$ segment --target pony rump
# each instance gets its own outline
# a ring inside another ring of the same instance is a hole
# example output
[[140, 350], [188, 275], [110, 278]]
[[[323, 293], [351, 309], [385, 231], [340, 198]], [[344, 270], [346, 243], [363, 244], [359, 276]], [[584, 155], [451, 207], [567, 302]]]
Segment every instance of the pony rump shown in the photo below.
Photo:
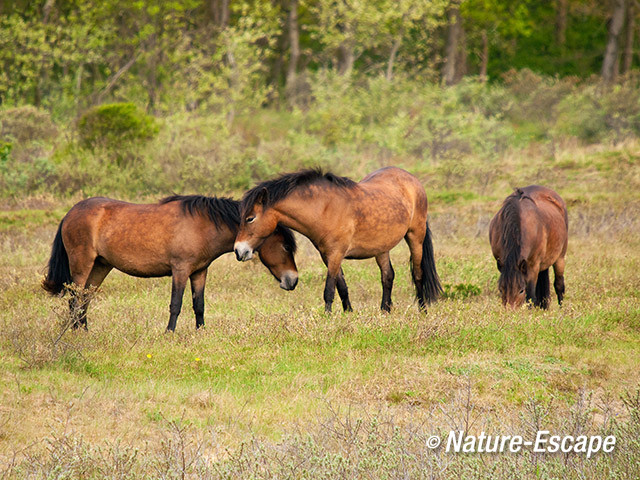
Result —
[[232, 231], [236, 232], [240, 223], [239, 208], [239, 201], [224, 197], [209, 197], [197, 195], [190, 195], [186, 196], [180, 195], [175, 195], [159, 200], [160, 205], [176, 201], [181, 202], [184, 215], [188, 214], [192, 216], [198, 213], [207, 216], [214, 224], [219, 231], [223, 223]]
[[57, 295], [64, 291], [66, 284], [72, 283], [72, 279], [70, 271], [68, 255], [63, 242], [61, 231], [64, 219], [60, 223], [52, 245], [51, 255], [48, 264], [46, 277], [42, 282], [42, 288], [52, 295]]
[[515, 280], [519, 280], [523, 275], [519, 268], [520, 255], [521, 251], [521, 223], [519, 202], [523, 195], [523, 191], [518, 188], [504, 201], [501, 211], [501, 219], [502, 229], [500, 241], [504, 257], [502, 261], [501, 273], [498, 284], [500, 288], [506, 290]]

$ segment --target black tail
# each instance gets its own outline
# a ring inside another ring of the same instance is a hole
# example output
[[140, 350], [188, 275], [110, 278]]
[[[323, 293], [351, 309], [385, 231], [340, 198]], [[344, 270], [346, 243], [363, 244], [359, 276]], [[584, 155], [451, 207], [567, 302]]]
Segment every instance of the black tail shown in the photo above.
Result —
[[53, 242], [51, 254], [48, 265], [48, 270], [45, 278], [42, 282], [42, 287], [48, 292], [53, 295], [61, 293], [64, 289], [65, 284], [71, 283], [72, 281], [69, 265], [69, 261], [67, 253], [62, 240], [61, 230], [63, 221], [61, 222]]
[[420, 281], [416, 283], [416, 296], [421, 307], [431, 303], [438, 299], [443, 290], [436, 270], [432, 240], [431, 235], [431, 231], [427, 221], [426, 232], [422, 247], [422, 258], [421, 263], [422, 277]]
[[550, 301], [550, 290], [549, 269], [539, 272], [537, 281], [536, 286], [536, 293], [535, 306], [538, 306], [544, 309], [548, 308]]

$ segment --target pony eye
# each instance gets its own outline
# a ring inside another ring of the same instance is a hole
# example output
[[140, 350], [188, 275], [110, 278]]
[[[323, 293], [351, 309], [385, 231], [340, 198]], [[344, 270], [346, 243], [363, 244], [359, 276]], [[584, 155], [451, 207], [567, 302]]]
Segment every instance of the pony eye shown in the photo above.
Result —
[[251, 223], [255, 220], [255, 216], [250, 216], [252, 217], [247, 217], [245, 220], [246, 223]]
[[525, 288], [522, 288], [519, 292], [519, 294], [523, 294], [525, 292]]
[[290, 247], [287, 245], [283, 245], [282, 247], [285, 252], [290, 252]]

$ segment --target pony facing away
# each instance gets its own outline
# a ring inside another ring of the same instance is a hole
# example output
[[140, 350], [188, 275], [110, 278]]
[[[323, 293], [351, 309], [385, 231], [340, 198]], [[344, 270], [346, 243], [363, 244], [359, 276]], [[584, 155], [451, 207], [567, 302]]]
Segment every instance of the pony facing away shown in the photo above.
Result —
[[568, 241], [568, 217], [565, 202], [555, 191], [545, 187], [534, 185], [523, 188], [518, 188], [505, 199], [501, 208], [490, 222], [489, 233], [491, 248], [501, 274], [498, 284], [503, 304], [517, 309], [528, 299], [536, 306], [544, 309], [548, 308], [550, 300], [549, 267], [554, 266], [554, 286], [559, 305], [562, 304], [565, 289], [564, 280], [565, 257]]
[[[168, 331], [174, 331], [181, 308], [184, 289], [190, 279], [197, 328], [204, 326], [204, 292], [208, 265], [221, 255], [232, 251], [235, 238], [240, 221], [239, 202], [228, 198], [194, 196], [170, 196], [155, 204], [133, 204], [101, 197], [86, 199], [75, 205], [61, 221], [53, 244], [46, 277], [41, 286], [53, 295], [65, 291], [65, 284], [73, 283], [83, 288], [98, 287], [113, 268], [137, 277], [152, 277], [173, 276]], [[259, 253], [262, 262], [279, 282], [282, 289], [291, 290], [295, 288], [298, 278], [294, 257], [296, 246], [292, 231], [280, 226], [266, 238]], [[86, 313], [88, 301], [72, 290], [69, 303], [74, 320], [73, 327], [87, 326]]]
[[250, 259], [254, 252], [280, 224], [299, 232], [309, 238], [319, 252], [328, 269], [324, 291], [325, 311], [331, 312], [336, 286], [345, 311], [352, 310], [341, 264], [344, 259], [364, 259], [374, 257], [380, 269], [383, 290], [381, 309], [388, 312], [392, 304], [391, 297], [394, 275], [388, 252], [404, 238], [410, 248], [412, 272], [418, 302], [421, 309], [438, 297], [441, 287], [436, 270], [430, 231], [427, 221], [427, 196], [419, 180], [401, 168], [389, 167], [370, 173], [360, 183], [319, 170], [307, 170], [283, 175], [276, 179], [260, 183], [244, 195], [241, 208], [241, 223], [234, 248], [237, 259], [243, 261]]

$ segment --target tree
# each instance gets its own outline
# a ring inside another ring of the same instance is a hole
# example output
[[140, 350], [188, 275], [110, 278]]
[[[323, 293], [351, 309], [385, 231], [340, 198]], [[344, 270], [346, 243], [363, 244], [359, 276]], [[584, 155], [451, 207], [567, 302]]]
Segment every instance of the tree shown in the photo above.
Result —
[[609, 34], [602, 66], [601, 75], [604, 81], [609, 82], [614, 80], [617, 75], [616, 65], [619, 58], [618, 53], [618, 47], [619, 37], [622, 31], [624, 24], [626, 9], [626, 0], [613, 0], [612, 5], [612, 13], [609, 25]]
[[636, 4], [635, 0], [630, 0], [628, 7], [625, 41], [625, 45], [623, 55], [623, 62], [622, 73], [627, 74], [631, 69], [633, 61], [633, 48], [635, 33], [635, 26]]
[[518, 38], [525, 37], [529, 35], [533, 28], [531, 24], [531, 12], [526, 2], [506, 2], [499, 0], [466, 0], [460, 4], [460, 15], [465, 26], [464, 37], [467, 43], [469, 51], [479, 59], [478, 72], [482, 79], [486, 79], [488, 75], [491, 47], [496, 46], [503, 55], [511, 49]]
[[209, 17], [213, 22], [216, 26], [222, 29], [226, 27], [229, 23], [230, 19], [230, 0], [205, 0], [205, 5], [207, 9]]
[[447, 37], [445, 49], [445, 61], [443, 69], [443, 80], [446, 85], [452, 85], [458, 82], [464, 73], [458, 68], [461, 63], [460, 56], [465, 56], [466, 52], [461, 51], [463, 42], [461, 41], [464, 35], [460, 13], [460, 5], [458, 0], [456, 0], [450, 6], [447, 13], [448, 17], [448, 22]]
[[298, 0], [290, 0], [289, 4], [288, 21], [289, 52], [290, 52], [286, 78], [286, 85], [288, 90], [295, 89], [295, 86], [297, 74], [297, 68], [300, 56], [300, 45], [298, 21]]
[[568, 0], [557, 0], [556, 3], [555, 35], [556, 45], [561, 48], [565, 47], [566, 41], [567, 20], [568, 8]]

